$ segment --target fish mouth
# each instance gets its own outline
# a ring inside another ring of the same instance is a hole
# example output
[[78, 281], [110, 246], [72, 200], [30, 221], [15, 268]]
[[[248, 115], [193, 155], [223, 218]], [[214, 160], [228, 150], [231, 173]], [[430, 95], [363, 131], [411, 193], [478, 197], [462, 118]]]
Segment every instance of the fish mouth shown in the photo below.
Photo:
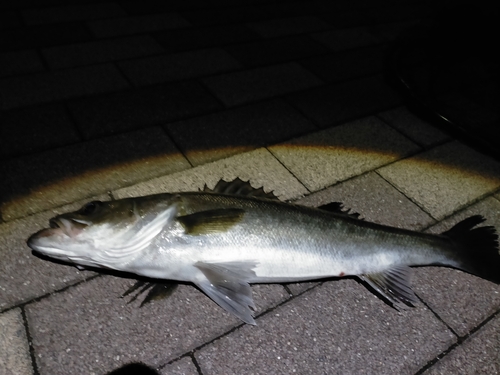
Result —
[[50, 232], [48, 233], [56, 234], [60, 232], [64, 233], [67, 237], [73, 238], [80, 234], [82, 230], [86, 228], [88, 225], [87, 223], [82, 221], [78, 221], [74, 219], [70, 219], [59, 216], [53, 218], [49, 220], [49, 224], [50, 228], [45, 229]]

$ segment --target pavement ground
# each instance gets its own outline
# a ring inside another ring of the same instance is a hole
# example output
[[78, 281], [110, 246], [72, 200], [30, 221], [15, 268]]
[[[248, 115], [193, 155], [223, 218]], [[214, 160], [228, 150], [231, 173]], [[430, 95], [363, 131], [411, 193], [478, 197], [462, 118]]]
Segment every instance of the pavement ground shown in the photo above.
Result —
[[304, 283], [253, 285], [257, 326], [246, 325], [223, 310], [192, 285], [182, 283], [168, 299], [154, 301], [139, 309], [142, 296], [131, 303], [121, 296], [136, 280], [79, 269], [34, 257], [25, 241], [57, 214], [77, 209], [88, 200], [106, 200], [164, 192], [190, 191], [238, 177], [288, 200], [313, 207], [338, 201], [370, 221], [419, 231], [442, 232], [469, 215], [480, 214], [487, 218], [486, 224], [500, 228], [500, 162], [415, 115], [387, 78], [386, 59], [392, 43], [412, 28], [424, 27], [445, 2], [399, 1], [279, 1], [248, 0], [172, 1], [71, 1], [45, 0], [34, 5], [23, 1], [0, 6], [0, 375], [26, 375], [151, 373], [156, 374], [500, 374], [500, 286], [460, 271], [439, 267], [418, 267], [412, 285], [420, 301], [415, 308], [397, 312], [355, 278], [337, 278]]

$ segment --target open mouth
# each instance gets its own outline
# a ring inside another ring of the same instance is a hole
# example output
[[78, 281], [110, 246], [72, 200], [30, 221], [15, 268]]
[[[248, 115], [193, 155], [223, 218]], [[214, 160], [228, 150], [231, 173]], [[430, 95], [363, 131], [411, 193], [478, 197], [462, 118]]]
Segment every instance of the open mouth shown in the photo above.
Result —
[[78, 235], [82, 230], [88, 226], [89, 224], [78, 221], [71, 219], [64, 218], [59, 216], [60, 217], [55, 217], [49, 220], [49, 224], [51, 229], [58, 229], [62, 231], [66, 235], [72, 238]]

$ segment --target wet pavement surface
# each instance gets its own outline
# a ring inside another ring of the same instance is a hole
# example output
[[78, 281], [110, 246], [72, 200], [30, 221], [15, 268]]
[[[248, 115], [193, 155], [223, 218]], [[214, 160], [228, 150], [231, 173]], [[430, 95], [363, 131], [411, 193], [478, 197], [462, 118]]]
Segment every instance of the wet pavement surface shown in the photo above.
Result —
[[[416, 30], [427, 30], [447, 2], [385, 1], [295, 1], [227, 0], [168, 2], [163, 1], [39, 1], [36, 7], [25, 1], [0, 6], [0, 374], [28, 375], [149, 373], [154, 374], [500, 374], [500, 286], [457, 270], [438, 267], [418, 267], [411, 285], [420, 300], [415, 308], [397, 312], [355, 278], [336, 278], [314, 282], [252, 286], [257, 326], [246, 325], [224, 311], [194, 286], [182, 283], [169, 298], [140, 306], [143, 295], [133, 302], [121, 296], [135, 283], [134, 278], [85, 270], [36, 258], [26, 244], [28, 236], [46, 226], [53, 215], [74, 210], [91, 199], [106, 200], [164, 192], [191, 191], [238, 177], [287, 200], [314, 207], [339, 201], [368, 221], [438, 234], [468, 216], [480, 214], [487, 218], [486, 224], [500, 228], [500, 161], [464, 137], [417, 113], [391, 72], [391, 51]], [[468, 92], [469, 124], [480, 118], [481, 129], [498, 123], [498, 109], [487, 85], [465, 87], [462, 80], [460, 87], [446, 86], [443, 94], [456, 105]], [[498, 128], [486, 130], [491, 145]], [[425, 61], [415, 59], [415, 67], [425, 67]]]

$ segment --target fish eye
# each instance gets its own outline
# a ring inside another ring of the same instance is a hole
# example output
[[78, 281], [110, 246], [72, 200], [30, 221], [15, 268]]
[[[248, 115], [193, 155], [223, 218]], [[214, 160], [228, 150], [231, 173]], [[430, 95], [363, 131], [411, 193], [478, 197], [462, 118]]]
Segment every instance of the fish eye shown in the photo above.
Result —
[[96, 212], [96, 211], [102, 204], [102, 202], [100, 201], [91, 201], [83, 206], [79, 211], [80, 214], [83, 215], [90, 215]]

